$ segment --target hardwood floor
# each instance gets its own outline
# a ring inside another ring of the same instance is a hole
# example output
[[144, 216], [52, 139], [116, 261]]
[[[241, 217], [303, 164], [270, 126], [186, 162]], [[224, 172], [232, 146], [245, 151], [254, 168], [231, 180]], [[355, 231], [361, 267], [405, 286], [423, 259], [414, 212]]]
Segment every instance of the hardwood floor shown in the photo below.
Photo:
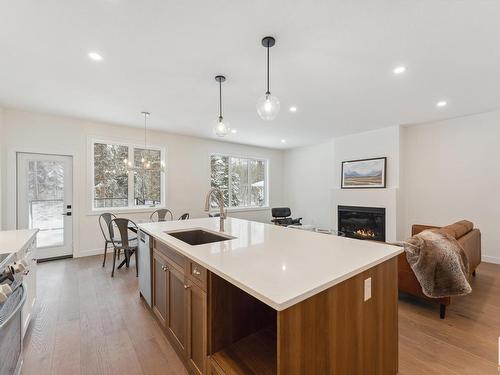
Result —
[[[23, 375], [38, 374], [187, 374], [181, 362], [138, 296], [138, 284], [133, 263], [129, 270], [119, 269], [112, 280], [109, 268], [102, 269], [100, 256], [85, 258], [55, 261], [39, 264], [38, 273], [38, 299], [35, 316], [26, 335]], [[497, 374], [498, 338], [500, 334], [500, 265], [483, 264], [478, 268], [477, 277], [472, 281], [473, 293], [467, 297], [457, 298], [448, 309], [446, 320], [440, 320], [437, 306], [427, 304], [405, 297], [400, 299], [399, 310], [399, 364], [400, 374], [408, 375], [415, 374]]]
[[454, 374], [468, 374], [472, 375], [487, 374], [499, 374], [498, 357], [499, 353], [498, 342], [500, 335], [500, 265], [482, 263], [477, 270], [477, 275], [471, 282], [473, 292], [469, 296], [455, 298], [447, 309], [445, 320], [439, 320], [438, 305], [429, 305], [407, 297], [399, 299], [399, 370], [401, 374], [439, 374], [443, 375]]
[[25, 340], [25, 361], [22, 374], [93, 374], [188, 374], [181, 362], [138, 296], [138, 281], [135, 275], [135, 265], [133, 261], [130, 269], [120, 269], [115, 272], [115, 277], [111, 279], [109, 266], [105, 269], [101, 268], [102, 257], [97, 256], [85, 258], [55, 261], [38, 264], [38, 301], [35, 317], [31, 324]]

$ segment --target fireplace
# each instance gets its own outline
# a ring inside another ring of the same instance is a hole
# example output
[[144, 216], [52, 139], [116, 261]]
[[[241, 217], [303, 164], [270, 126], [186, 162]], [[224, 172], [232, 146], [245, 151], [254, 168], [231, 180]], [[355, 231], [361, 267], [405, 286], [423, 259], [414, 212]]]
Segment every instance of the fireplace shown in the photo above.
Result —
[[345, 233], [346, 237], [379, 241], [385, 242], [385, 208], [348, 206], [342, 206], [338, 205], [338, 230]]

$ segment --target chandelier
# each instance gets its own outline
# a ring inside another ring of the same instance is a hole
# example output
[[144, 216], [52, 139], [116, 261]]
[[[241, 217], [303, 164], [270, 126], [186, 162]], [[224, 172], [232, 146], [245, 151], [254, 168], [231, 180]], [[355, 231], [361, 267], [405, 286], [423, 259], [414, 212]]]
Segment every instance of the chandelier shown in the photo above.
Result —
[[147, 119], [151, 113], [144, 111], [140, 113], [144, 116], [144, 147], [141, 151], [140, 156], [140, 163], [135, 160], [135, 151], [134, 149], [134, 160], [123, 159], [126, 166], [127, 172], [132, 172], [136, 173], [139, 171], [143, 172], [146, 171], [156, 171], [165, 172], [165, 165], [163, 160], [161, 160], [161, 153], [160, 156], [160, 160], [154, 160], [156, 159], [153, 154], [159, 151], [148, 149], [147, 144]]

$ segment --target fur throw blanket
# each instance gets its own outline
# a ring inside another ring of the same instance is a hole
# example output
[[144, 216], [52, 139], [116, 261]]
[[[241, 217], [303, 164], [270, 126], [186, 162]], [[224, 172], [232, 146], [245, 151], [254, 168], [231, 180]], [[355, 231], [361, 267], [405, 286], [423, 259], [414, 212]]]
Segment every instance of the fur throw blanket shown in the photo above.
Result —
[[404, 246], [407, 260], [422, 288], [423, 293], [427, 296], [433, 298], [467, 295], [472, 291], [471, 287], [468, 281], [468, 259], [464, 251], [456, 239], [449, 235], [435, 230], [425, 230], [405, 241]]

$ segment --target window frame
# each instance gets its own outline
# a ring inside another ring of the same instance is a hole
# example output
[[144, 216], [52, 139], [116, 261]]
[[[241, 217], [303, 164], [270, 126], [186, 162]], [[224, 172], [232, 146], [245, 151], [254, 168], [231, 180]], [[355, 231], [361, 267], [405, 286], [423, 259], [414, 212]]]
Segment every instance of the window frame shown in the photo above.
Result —
[[[270, 161], [266, 158], [242, 155], [228, 153], [214, 152], [210, 152], [208, 160], [209, 174], [208, 178], [209, 188], [212, 188], [211, 179], [212, 172], [211, 167], [211, 162], [212, 156], [216, 156], [232, 158], [243, 159], [258, 161], [264, 162], [264, 204], [261, 206], [230, 206], [231, 198], [231, 194], [228, 194], [229, 198], [228, 206], [224, 208], [225, 210], [234, 212], [239, 211], [251, 211], [264, 210], [269, 209], [269, 195], [269, 167]], [[229, 161], [229, 171], [228, 184], [229, 190], [232, 182], [231, 179], [231, 164]], [[211, 210], [211, 212], [216, 210]]]
[[128, 147], [128, 160], [134, 161], [134, 149], [144, 149], [144, 145], [134, 141], [123, 139], [100, 137], [90, 137], [88, 140], [89, 157], [87, 162], [89, 183], [89, 214], [98, 214], [111, 211], [116, 212], [142, 212], [153, 211], [157, 209], [166, 207], [166, 173], [167, 168], [166, 155], [166, 148], [161, 146], [153, 145], [148, 145], [146, 149], [160, 152], [160, 161], [165, 165], [165, 172], [160, 172], [160, 198], [161, 204], [153, 206], [147, 205], [134, 205], [134, 180], [133, 175], [129, 175], [128, 182], [128, 205], [121, 207], [94, 207], [95, 186], [94, 175], [95, 168], [94, 163], [94, 145], [97, 143], [108, 144]]

